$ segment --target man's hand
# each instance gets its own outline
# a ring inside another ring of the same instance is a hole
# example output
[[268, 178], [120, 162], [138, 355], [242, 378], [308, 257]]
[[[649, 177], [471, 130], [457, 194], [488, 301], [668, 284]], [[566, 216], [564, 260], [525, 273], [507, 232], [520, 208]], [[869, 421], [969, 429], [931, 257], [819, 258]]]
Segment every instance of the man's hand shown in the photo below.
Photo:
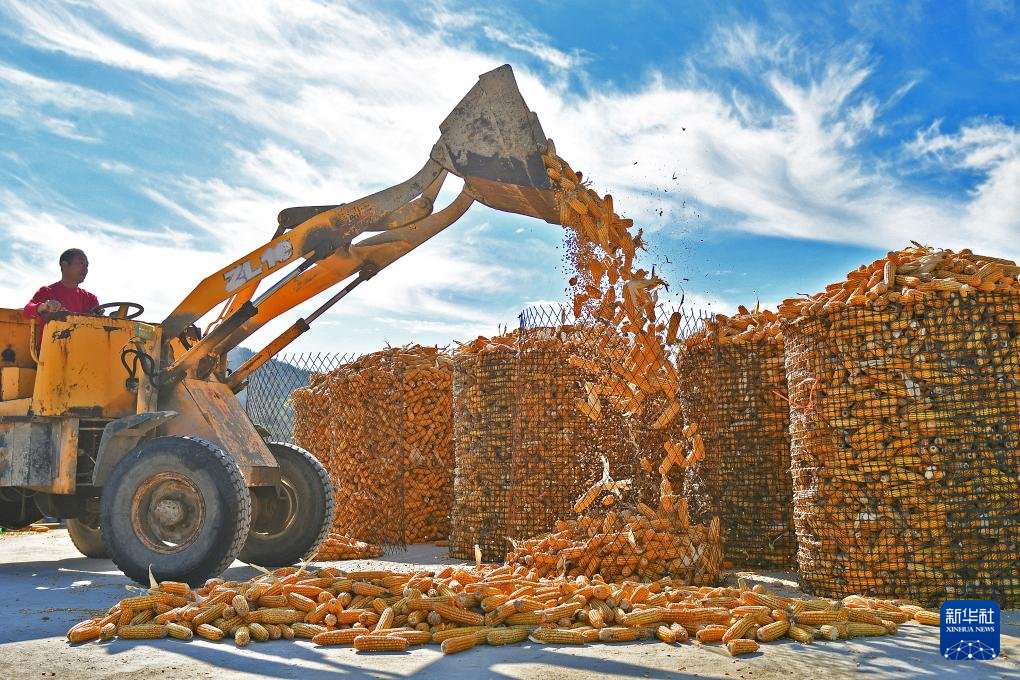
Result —
[[66, 311], [62, 304], [58, 300], [51, 299], [39, 305], [38, 310], [41, 313], [46, 313], [51, 314], [59, 312]]

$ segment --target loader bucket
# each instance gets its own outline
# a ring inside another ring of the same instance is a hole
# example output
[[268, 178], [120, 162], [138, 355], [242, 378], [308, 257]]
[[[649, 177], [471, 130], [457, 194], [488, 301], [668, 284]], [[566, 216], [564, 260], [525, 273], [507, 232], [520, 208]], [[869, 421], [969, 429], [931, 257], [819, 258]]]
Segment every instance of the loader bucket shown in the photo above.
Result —
[[478, 82], [440, 125], [441, 137], [433, 149], [432, 158], [465, 181], [467, 191], [476, 200], [493, 208], [539, 218], [554, 224], [559, 224], [559, 212], [556, 206], [552, 183], [548, 177], [541, 156], [547, 142], [536, 114], [529, 110], [519, 90], [511, 66], [504, 65], [480, 76]]

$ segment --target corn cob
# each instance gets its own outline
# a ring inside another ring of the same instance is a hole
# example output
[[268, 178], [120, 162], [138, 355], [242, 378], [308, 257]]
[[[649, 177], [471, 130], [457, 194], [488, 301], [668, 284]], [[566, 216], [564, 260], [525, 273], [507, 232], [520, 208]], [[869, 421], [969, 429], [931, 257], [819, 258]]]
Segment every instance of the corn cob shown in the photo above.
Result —
[[914, 613], [913, 619], [922, 624], [936, 626], [941, 624], [941, 617], [939, 612], [935, 612], [922, 610]]
[[143, 625], [125, 626], [118, 628], [117, 633], [118, 637], [125, 639], [155, 639], [167, 637], [168, 631], [168, 626], [159, 624], [141, 624]]
[[819, 627], [819, 635], [824, 638], [833, 641], [837, 640], [844, 636], [841, 633], [841, 626], [844, 630], [846, 624], [841, 624], [840, 626], [827, 624], [824, 624]]
[[840, 622], [844, 622], [848, 620], [848, 610], [843, 609], [837, 610], [805, 611], [799, 614], [795, 617], [797, 623], [799, 624], [815, 626], [823, 624], [830, 624]]
[[199, 624], [194, 627], [194, 633], [204, 638], [215, 641], [223, 638], [225, 634], [223, 630], [209, 624]]
[[637, 628], [615, 626], [603, 628], [598, 631], [598, 639], [603, 642], [623, 642], [636, 640], [639, 634]]
[[401, 637], [390, 635], [379, 635], [365, 634], [354, 638], [353, 643], [354, 648], [359, 651], [401, 651], [406, 650], [409, 644], [408, 640]]
[[723, 637], [729, 628], [723, 625], [708, 625], [697, 631], [696, 636], [699, 642], [706, 643], [717, 642], [721, 642]]
[[721, 639], [724, 643], [733, 640], [745, 637], [755, 625], [757, 615], [749, 615], [742, 617], [733, 623], [724, 633]]
[[433, 633], [432, 640], [435, 643], [441, 643], [448, 639], [455, 637], [472, 634], [487, 633], [491, 628], [486, 626], [466, 626], [462, 627], [455, 627]]
[[100, 626], [98, 621], [88, 621], [74, 626], [68, 631], [67, 637], [70, 643], [79, 643], [89, 641], [100, 637], [102, 630], [102, 626]]
[[729, 652], [731, 656], [756, 652], [759, 650], [759, 645], [755, 640], [749, 639], [733, 639], [726, 643]]
[[451, 605], [437, 604], [433, 606], [433, 610], [446, 620], [469, 626], [478, 626], [485, 624], [485, 616], [472, 612]]
[[413, 630], [407, 631], [403, 630], [399, 631], [388, 630], [385, 634], [398, 637], [405, 639], [409, 645], [426, 644], [430, 642], [432, 638], [432, 634], [428, 631]]
[[190, 640], [193, 636], [193, 630], [188, 626], [171, 622], [165, 624], [168, 636], [176, 639], [185, 640]]
[[663, 642], [667, 644], [674, 644], [677, 642], [676, 638], [676, 634], [669, 626], [659, 625], [656, 630], [656, 636]]
[[238, 627], [234, 633], [234, 637], [235, 645], [239, 647], [245, 647], [250, 643], [251, 637], [250, 630], [247, 626], [243, 625]]
[[790, 624], [786, 634], [789, 637], [804, 644], [810, 644], [814, 637], [813, 633], [807, 628], [794, 624]]
[[759, 627], [755, 635], [758, 640], [762, 642], [770, 642], [786, 635], [789, 629], [790, 625], [789, 621], [785, 620], [779, 620], [772, 623]]
[[191, 587], [187, 583], [168, 581], [164, 581], [159, 584], [159, 588], [162, 592], [167, 593], [181, 597], [188, 598], [192, 595]]
[[442, 641], [441, 648], [443, 654], [454, 654], [472, 648], [478, 644], [480, 640], [478, 634], [467, 634], [454, 637], [450, 637]]
[[315, 634], [311, 639], [315, 644], [322, 645], [352, 644], [355, 637], [366, 634], [366, 630], [362, 628], [347, 628], [349, 629], [328, 630]]
[[549, 628], [538, 628], [531, 633], [530, 638], [537, 642], [555, 644], [584, 644], [586, 640], [583, 633], [577, 630]]
[[220, 602], [203, 609], [191, 619], [191, 622], [195, 627], [212, 621], [219, 617], [226, 607], [227, 606], [224, 602]]
[[296, 637], [308, 638], [312, 638], [317, 634], [328, 630], [323, 626], [301, 622], [296, 622], [289, 625]]
[[379, 632], [391, 627], [392, 627], [394, 616], [394, 611], [392, 607], [387, 607], [381, 614], [379, 619], [374, 628], [374, 632]]
[[847, 632], [849, 637], [870, 636], [878, 636], [887, 634], [887, 630], [883, 625], [879, 625], [864, 623], [851, 622], [847, 624]]
[[509, 644], [515, 644], [522, 641], [527, 638], [534, 629], [534, 626], [517, 626], [515, 627], [504, 627], [493, 629], [486, 634], [486, 642], [490, 645], [497, 646]]

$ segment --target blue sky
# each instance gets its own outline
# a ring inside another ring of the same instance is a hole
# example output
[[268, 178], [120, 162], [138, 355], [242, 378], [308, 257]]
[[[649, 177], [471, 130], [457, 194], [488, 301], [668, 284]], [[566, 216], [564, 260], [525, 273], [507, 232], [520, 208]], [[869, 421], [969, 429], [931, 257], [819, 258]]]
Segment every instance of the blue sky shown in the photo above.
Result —
[[[283, 206], [346, 202], [407, 178], [424, 163], [444, 116], [483, 72], [508, 61], [514, 66], [523, 94], [561, 154], [647, 230], [648, 258], [683, 288], [688, 303], [722, 310], [816, 291], [859, 264], [916, 241], [1016, 258], [1020, 255], [1020, 24], [1016, 2], [795, 3], [510, 2], [323, 3], [313, 2], [27, 2], [0, 0], [0, 299], [19, 307], [38, 286], [55, 280], [57, 254], [70, 245], [86, 248], [93, 265], [86, 286], [103, 300], [136, 299], [160, 320], [199, 280], [268, 239]], [[521, 306], [564, 298], [559, 228], [476, 206], [458, 223], [354, 292], [295, 345], [298, 350], [369, 351], [389, 342], [449, 343], [512, 324]], [[266, 339], [293, 320], [288, 317], [267, 328]]]

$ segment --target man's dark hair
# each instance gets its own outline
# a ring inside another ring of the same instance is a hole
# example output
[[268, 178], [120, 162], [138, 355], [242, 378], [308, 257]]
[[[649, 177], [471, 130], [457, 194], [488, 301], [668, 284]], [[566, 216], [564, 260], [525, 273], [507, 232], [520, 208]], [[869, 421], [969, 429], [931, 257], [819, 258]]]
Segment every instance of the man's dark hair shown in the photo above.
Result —
[[73, 262], [74, 258], [79, 256], [86, 260], [87, 258], [83, 250], [76, 248], [71, 248], [66, 250], [60, 255], [59, 262], [61, 264], [67, 264], [69, 265]]

